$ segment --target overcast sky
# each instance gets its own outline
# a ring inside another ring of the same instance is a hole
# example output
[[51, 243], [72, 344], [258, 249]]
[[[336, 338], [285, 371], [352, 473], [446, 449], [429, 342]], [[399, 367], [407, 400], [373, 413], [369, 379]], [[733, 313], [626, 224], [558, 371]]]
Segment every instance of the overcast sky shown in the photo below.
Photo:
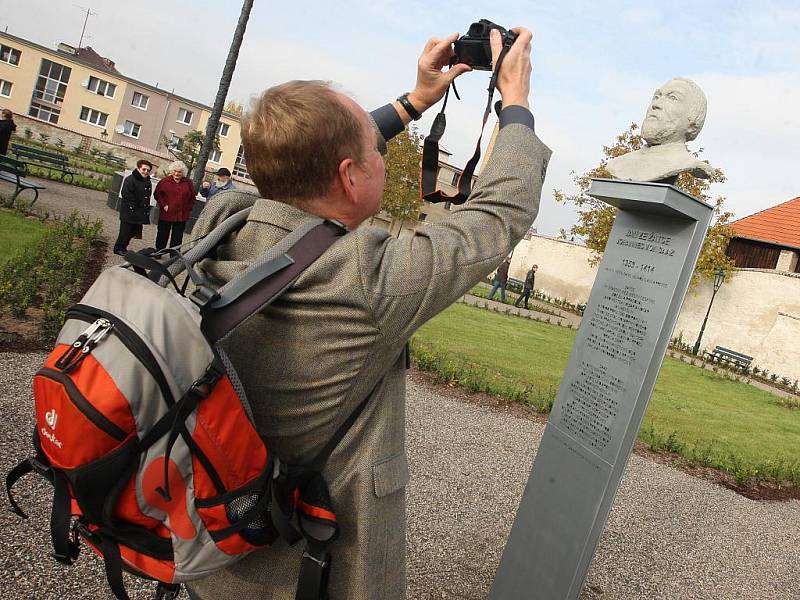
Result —
[[[253, 93], [288, 79], [326, 79], [336, 81], [369, 110], [413, 88], [416, 59], [427, 38], [465, 30], [471, 22], [484, 17], [505, 26], [523, 25], [534, 31], [531, 105], [538, 135], [554, 150], [537, 223], [540, 232], [553, 233], [574, 223], [573, 212], [554, 203], [552, 189], [574, 190], [570, 172], [582, 173], [598, 164], [607, 145], [632, 122], [640, 123], [653, 90], [673, 76], [689, 76], [705, 90], [709, 107], [705, 128], [690, 149], [704, 148], [703, 156], [726, 173], [728, 182], [712, 187], [713, 194], [725, 196], [728, 209], [743, 217], [800, 195], [796, 181], [800, 124], [797, 107], [800, 95], [800, 4], [796, 1], [676, 0], [523, 2], [511, 0], [496, 4], [466, 0], [436, 3], [411, 0], [272, 2], [256, 0], [229, 96], [245, 104]], [[75, 4], [90, 8], [97, 14], [89, 17], [85, 44], [115, 61], [121, 73], [206, 103], [211, 104], [241, 6], [236, 0], [138, 0], [127, 4], [112, 0], [29, 0], [4, 3], [0, 28], [51, 48], [61, 41], [77, 46], [85, 16]], [[462, 100], [448, 105], [448, 128], [442, 143], [454, 153], [454, 163], [463, 167], [477, 138], [489, 74], [477, 71], [458, 80]], [[434, 110], [421, 121], [421, 130], [427, 134]]]

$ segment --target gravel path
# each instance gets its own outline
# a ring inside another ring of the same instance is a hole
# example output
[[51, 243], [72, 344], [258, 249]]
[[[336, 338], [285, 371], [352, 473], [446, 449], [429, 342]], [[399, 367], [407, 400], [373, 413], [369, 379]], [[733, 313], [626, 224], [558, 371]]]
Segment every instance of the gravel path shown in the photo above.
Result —
[[[673, 468], [633, 455], [581, 599], [800, 599], [795, 575], [800, 571], [800, 502], [758, 503]], [[485, 598], [544, 427], [541, 423], [454, 398], [412, 377], [408, 389], [408, 448], [413, 478], [408, 488], [408, 599]], [[47, 526], [51, 493], [48, 485], [29, 477], [17, 486], [20, 503], [31, 512], [27, 522], [6, 511], [0, 512], [0, 587], [7, 599], [68, 600], [109, 597], [100, 561], [86, 551], [72, 569], [61, 566], [51, 558]], [[29, 452], [32, 421], [32, 402], [29, 380], [44, 358], [41, 354], [0, 354], [0, 470], [4, 473]], [[129, 580], [132, 600], [149, 599], [149, 586]]]
[[[580, 599], [800, 599], [796, 576], [800, 571], [800, 502], [768, 503], [753, 501], [649, 459], [633, 455]], [[485, 598], [544, 427], [541, 423], [458, 399], [412, 377], [408, 388], [408, 450], [413, 478], [408, 487], [408, 599]], [[51, 489], [31, 476], [17, 486], [18, 499], [32, 517], [27, 522], [6, 511], [0, 511], [0, 587], [6, 599], [69, 600], [109, 598], [101, 562], [85, 550], [75, 567], [62, 567], [51, 558], [48, 525]], [[33, 410], [29, 379], [45, 358], [39, 354], [0, 354], [0, 472], [4, 473], [29, 452]], [[75, 207], [88, 217], [104, 219], [107, 239], [112, 243], [118, 228], [117, 214], [105, 206], [105, 194], [48, 181], [36, 206], [62, 215]], [[132, 600], [150, 599], [150, 586], [129, 578], [128, 583]], [[155, 226], [145, 227], [144, 240], [133, 240], [133, 250], [153, 244]], [[109, 248], [109, 262], [119, 262]]]

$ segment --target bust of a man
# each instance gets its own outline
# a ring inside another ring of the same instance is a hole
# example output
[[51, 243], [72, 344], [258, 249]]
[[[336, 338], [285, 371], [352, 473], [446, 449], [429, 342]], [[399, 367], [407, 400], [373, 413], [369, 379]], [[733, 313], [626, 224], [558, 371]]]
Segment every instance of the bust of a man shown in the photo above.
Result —
[[641, 134], [647, 146], [640, 150], [609, 160], [606, 167], [611, 176], [617, 179], [637, 181], [670, 181], [686, 171], [699, 178], [709, 178], [716, 170], [707, 163], [699, 160], [690, 154], [685, 143], [695, 139], [701, 130], [705, 120], [707, 105], [706, 97], [700, 87], [691, 80], [683, 78], [674, 78], [656, 90], [641, 127]]

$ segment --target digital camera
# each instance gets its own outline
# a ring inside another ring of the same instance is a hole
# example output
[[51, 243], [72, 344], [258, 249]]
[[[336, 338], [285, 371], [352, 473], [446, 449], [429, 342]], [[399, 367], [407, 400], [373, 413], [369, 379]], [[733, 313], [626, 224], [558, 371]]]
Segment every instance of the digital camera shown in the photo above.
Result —
[[503, 46], [510, 46], [518, 36], [515, 32], [506, 29], [486, 19], [482, 19], [475, 23], [471, 24], [466, 35], [460, 37], [454, 44], [454, 50], [456, 57], [455, 62], [466, 64], [476, 70], [492, 70], [492, 55], [489, 36], [492, 29], [497, 29], [501, 34]]

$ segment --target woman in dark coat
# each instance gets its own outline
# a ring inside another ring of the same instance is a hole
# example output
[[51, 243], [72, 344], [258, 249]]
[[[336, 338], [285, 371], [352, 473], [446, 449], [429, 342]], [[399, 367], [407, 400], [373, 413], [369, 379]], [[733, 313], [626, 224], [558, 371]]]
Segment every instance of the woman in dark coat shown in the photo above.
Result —
[[7, 109], [3, 109], [0, 113], [2, 115], [2, 119], [0, 119], [0, 155], [6, 155], [8, 148], [10, 138], [13, 132], [16, 131], [16, 125], [13, 119], [13, 114], [11, 110]]
[[119, 234], [114, 246], [114, 254], [125, 255], [130, 240], [134, 237], [141, 237], [143, 224], [149, 223], [151, 188], [150, 173], [152, 169], [152, 164], [144, 158], [137, 162], [137, 167], [123, 182], [120, 194], [121, 198], [119, 206], [120, 224]]
[[175, 161], [169, 167], [170, 175], [160, 180], [156, 187], [154, 195], [160, 210], [156, 241], [156, 249], [160, 250], [168, 247], [176, 247], [182, 244], [184, 230], [195, 202], [196, 194], [192, 181], [187, 178], [187, 167], [182, 161]]

